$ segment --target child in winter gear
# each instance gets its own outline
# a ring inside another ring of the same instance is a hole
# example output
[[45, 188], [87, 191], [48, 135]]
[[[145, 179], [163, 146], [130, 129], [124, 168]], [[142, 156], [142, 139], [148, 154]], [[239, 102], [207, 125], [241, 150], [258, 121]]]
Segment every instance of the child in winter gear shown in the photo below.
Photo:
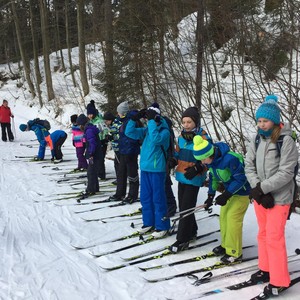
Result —
[[40, 144], [39, 148], [38, 155], [33, 158], [36, 160], [44, 160], [46, 146], [50, 147], [52, 159], [51, 160], [58, 163], [62, 161], [63, 154], [62, 153], [61, 148], [67, 137], [67, 133], [61, 130], [57, 130], [50, 134], [50, 132], [43, 126], [37, 123], [33, 120], [29, 120], [26, 124], [22, 124], [18, 127], [22, 132], [33, 130]]
[[[119, 135], [118, 144], [120, 156], [120, 159], [117, 176], [117, 188], [116, 193], [112, 196], [110, 198], [111, 201], [124, 201], [130, 204], [137, 201], [139, 190], [138, 160], [138, 156], [140, 152], [140, 146], [139, 141], [130, 137], [125, 134], [126, 129], [129, 123], [130, 119], [137, 111], [129, 111], [129, 106], [127, 101], [118, 104], [117, 110], [121, 123], [118, 134]], [[127, 177], [129, 182], [129, 191], [127, 196], [125, 199], [126, 194], [127, 184]]]
[[[8, 101], [4, 99], [3, 102], [3, 103], [0, 107], [0, 119], [2, 134], [2, 141], [6, 142], [7, 140], [7, 135], [8, 137], [8, 138], [11, 143], [14, 139], [13, 132], [12, 134], [11, 127], [11, 122], [10, 118], [14, 118], [14, 116], [11, 112], [11, 110], [8, 106]], [[7, 134], [6, 133], [7, 130]]]
[[109, 130], [107, 139], [111, 141], [111, 146], [113, 150], [115, 155], [114, 160], [114, 167], [116, 176], [117, 178], [119, 164], [120, 160], [119, 145], [119, 128], [121, 127], [122, 123], [119, 116], [115, 117], [112, 113], [108, 112], [106, 112], [103, 117], [105, 123]]
[[226, 143], [220, 142], [212, 144], [198, 135], [194, 137], [194, 154], [195, 158], [207, 166], [209, 170], [209, 186], [208, 197], [205, 203], [207, 207], [211, 206], [216, 192], [219, 188], [220, 182], [224, 188], [223, 192], [215, 198], [215, 205], [221, 205], [219, 223], [220, 221], [221, 241], [221, 245], [212, 250], [217, 255], [224, 255], [220, 260], [225, 263], [232, 263], [242, 259], [242, 229], [244, 216], [249, 205], [249, 196], [250, 186], [245, 175], [244, 165], [242, 156], [231, 151]]
[[[290, 283], [290, 278], [288, 270], [286, 246], [285, 241], [285, 225], [289, 212], [290, 206], [293, 201], [293, 193], [295, 186], [294, 179], [293, 181], [295, 167], [298, 161], [298, 151], [295, 142], [292, 137], [292, 132], [288, 124], [280, 123], [280, 109], [278, 105], [278, 98], [274, 95], [268, 95], [265, 100], [256, 111], [256, 119], [260, 136], [260, 142], [256, 146], [256, 138], [253, 138], [248, 145], [245, 163], [246, 165], [246, 175], [251, 186], [250, 196], [253, 201], [259, 229], [257, 237], [258, 243], [258, 266], [261, 273], [268, 273], [270, 279], [270, 283], [267, 289], [272, 295], [272, 290], [284, 287], [288, 287]], [[284, 136], [281, 150], [279, 154], [276, 143], [280, 136]], [[264, 281], [269, 281], [266, 276]], [[251, 278], [256, 277], [254, 273]]]
[[98, 173], [99, 171], [98, 176], [101, 180], [105, 180], [106, 178], [105, 163], [105, 158], [107, 150], [108, 141], [106, 137], [108, 133], [108, 129], [104, 121], [102, 116], [98, 111], [95, 106], [95, 104], [94, 100], [91, 100], [89, 104], [87, 106], [87, 116], [89, 119], [91, 124], [95, 125], [99, 130], [99, 137], [101, 145], [101, 150], [102, 152], [101, 159], [99, 162]]
[[98, 170], [99, 166], [99, 162], [102, 158], [102, 154], [101, 145], [99, 137], [99, 130], [97, 127], [90, 123], [88, 118], [83, 114], [78, 116], [76, 122], [79, 127], [80, 125], [80, 129], [84, 131], [85, 138], [86, 142], [85, 156], [88, 161], [87, 176], [88, 182], [86, 190], [86, 194], [89, 195], [94, 194], [99, 191]]
[[[178, 142], [175, 151], [174, 161], [178, 162], [175, 171], [175, 177], [178, 182], [178, 191], [179, 211], [183, 211], [194, 208], [196, 206], [198, 193], [206, 178], [206, 167], [195, 159], [193, 153], [193, 137], [197, 134], [210, 141], [212, 140], [200, 126], [200, 116], [197, 107], [189, 107], [182, 113], [182, 122], [183, 130], [178, 138]], [[179, 220], [178, 231], [176, 241], [170, 248], [173, 252], [178, 252], [188, 247], [189, 243], [197, 234], [198, 228], [194, 213], [192, 214]]]
[[141, 188], [140, 195], [142, 207], [143, 227], [141, 233], [150, 230], [153, 228], [156, 230], [152, 234], [156, 239], [164, 236], [170, 228], [170, 219], [163, 220], [167, 212], [167, 207], [165, 189], [166, 165], [166, 160], [164, 156], [164, 151], [166, 152], [169, 146], [170, 136], [170, 132], [166, 122], [160, 115], [159, 105], [155, 103], [146, 110], [142, 110], [141, 114], [136, 114], [140, 117], [147, 117], [148, 121], [147, 127], [137, 128], [136, 125], [135, 117], [129, 121], [125, 131], [127, 137], [137, 140], [143, 140], [141, 151], [140, 163], [141, 177]]
[[82, 170], [86, 170], [88, 166], [87, 161], [84, 155], [85, 151], [85, 142], [84, 133], [77, 124], [76, 121], [78, 116], [75, 114], [71, 116], [72, 130], [72, 138], [73, 146], [74, 146], [76, 150], [76, 154], [78, 161], [78, 165], [77, 169], [78, 171]]

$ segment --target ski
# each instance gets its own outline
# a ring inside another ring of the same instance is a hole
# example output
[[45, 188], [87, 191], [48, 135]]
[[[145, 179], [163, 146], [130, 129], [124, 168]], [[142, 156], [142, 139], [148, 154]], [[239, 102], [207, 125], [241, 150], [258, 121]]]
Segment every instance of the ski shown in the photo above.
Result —
[[[265, 283], [261, 281], [259, 282], [252, 282], [251, 279], [250, 280], [241, 282], [236, 284], [232, 285], [222, 288], [215, 289], [207, 292], [201, 293], [201, 294], [189, 299], [190, 300], [192, 300], [202, 298], [208, 296], [215, 295], [213, 294], [218, 294], [232, 290], [239, 290], [248, 287], [261, 284]], [[291, 272], [290, 271], [290, 275], [300, 272], [300, 270], [296, 270]], [[257, 269], [257, 266], [254, 267]], [[266, 299], [268, 298], [264, 298], [262, 299]], [[236, 271], [238, 271], [237, 269]]]
[[[106, 223], [106, 220], [112, 219], [120, 217], [130, 217], [134, 216], [141, 215], [142, 211], [141, 212], [141, 208], [138, 209], [132, 212], [120, 214], [121, 215], [116, 215], [108, 217], [104, 217], [98, 220], [104, 223]], [[73, 212], [77, 214], [90, 212], [94, 211], [109, 207], [111, 206], [102, 206], [100, 207], [90, 208], [90, 209], [79, 211], [75, 211]], [[97, 204], [108, 203], [111, 201], [107, 201], [106, 200], [96, 203], [88, 203], [91, 204]]]
[[220, 261], [215, 263], [215, 264], [205, 267], [177, 274], [163, 277], [151, 279], [147, 278], [144, 277], [145, 280], [149, 282], [154, 283], [158, 282], [165, 281], [176, 278], [181, 277], [188, 276], [195, 273], [209, 271], [235, 265], [240, 264], [240, 263], [250, 261], [258, 258], [257, 256], [253, 256], [255, 257], [244, 258], [240, 261], [238, 261], [231, 263], [224, 263]]
[[[93, 209], [94, 210], [99, 210], [107, 208], [111, 208], [127, 205], [132, 205], [127, 202], [123, 201], [121, 201], [121, 202], [109, 205], [106, 206]], [[88, 222], [97, 221], [102, 221], [102, 218], [93, 218], [81, 217], [84, 221]], [[106, 202], [112, 202], [107, 200], [108, 201], [103, 201], [103, 203]]]
[[158, 239], [156, 238], [151, 235], [148, 238], [144, 239], [143, 236], [140, 236], [140, 241], [131, 244], [117, 249], [100, 253], [99, 252], [91, 251], [90, 254], [95, 257], [100, 257], [106, 255], [115, 253], [130, 249], [134, 247], [135, 247], [149, 243], [152, 241], [154, 241]]
[[[141, 270], [146, 271], [153, 269], [159, 269], [176, 265], [183, 264], [187, 263], [194, 262], [217, 256], [214, 252], [211, 251], [201, 256], [199, 256], [183, 260], [182, 260], [167, 264], [154, 266], [150, 267], [140, 268]], [[254, 247], [254, 245], [249, 245], [251, 246], [246, 246], [242, 248], [244, 249]], [[192, 247], [191, 249], [193, 249]]]
[[[154, 259], [160, 258], [167, 255], [171, 254], [175, 254], [174, 253], [168, 250], [164, 250], [166, 251], [162, 253], [162, 254], [148, 258], [146, 258], [141, 260], [130, 262], [129, 262], [119, 265], [111, 267], [100, 267], [108, 271], [111, 271], [115, 270], [129, 266], [137, 264], [148, 261]], [[201, 247], [207, 245], [216, 241], [218, 240], [216, 238], [215, 240], [211, 240], [198, 245], [197, 246], [197, 247]]]
[[[299, 282], [300, 282], [300, 276], [297, 277], [291, 280], [289, 287], [285, 287], [281, 288], [278, 295], [282, 295], [280, 294], [285, 291], [291, 287]], [[263, 292], [261, 293], [255, 297], [254, 297], [249, 300], [260, 300], [269, 299], [271, 296], [268, 295]]]
[[[145, 262], [146, 261], [154, 259], [160, 258], [167, 255], [174, 254], [176, 254], [169, 250], [170, 246], [171, 245], [169, 245], [157, 249], [148, 251], [138, 255], [133, 256], [126, 258], [122, 258], [123, 260], [128, 261], [134, 260], [140, 258], [163, 251], [161, 254], [152, 256], [153, 257], [146, 258]], [[206, 237], [215, 233], [219, 232], [221, 230], [215, 230], [217, 231], [212, 231], [208, 233], [200, 235], [195, 238], [195, 240], [197, 240], [201, 238]], [[188, 246], [187, 250], [194, 249], [196, 245], [192, 246]]]
[[86, 242], [85, 244], [81, 245], [75, 245], [71, 243], [71, 246], [79, 250], [87, 249], [101, 245], [120, 241], [137, 237], [141, 236], [141, 234], [137, 231], [127, 235], [125, 235], [118, 238], [116, 238], [109, 240], [103, 242], [102, 240], [98, 242], [94, 240], [92, 241]]

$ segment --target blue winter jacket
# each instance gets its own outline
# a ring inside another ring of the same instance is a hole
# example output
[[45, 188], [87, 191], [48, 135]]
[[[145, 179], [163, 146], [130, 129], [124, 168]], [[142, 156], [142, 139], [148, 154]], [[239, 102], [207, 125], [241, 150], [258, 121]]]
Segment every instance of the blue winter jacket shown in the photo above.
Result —
[[101, 144], [100, 140], [99, 135], [100, 130], [94, 125], [90, 123], [87, 123], [85, 126], [84, 130], [86, 142], [86, 151], [85, 155], [87, 159], [91, 157], [93, 157], [95, 159], [99, 159], [101, 156]]
[[[244, 163], [240, 161], [236, 153], [232, 152], [227, 144], [222, 142], [213, 144], [215, 148], [215, 153], [214, 158], [211, 164], [207, 165], [210, 171], [209, 194], [215, 194], [219, 183], [222, 182], [226, 190], [232, 194], [243, 195], [249, 195], [250, 187], [245, 174]], [[240, 155], [241, 159], [243, 157]]]
[[127, 113], [125, 117], [119, 120], [123, 123], [122, 124], [119, 128], [119, 153], [125, 155], [138, 155], [140, 152], [140, 144], [138, 140], [139, 139], [134, 139], [126, 135], [125, 133], [127, 125], [130, 120], [131, 116], [135, 114], [138, 111], [131, 111]]
[[37, 124], [32, 120], [31, 120], [27, 122], [28, 128], [34, 132], [40, 144], [38, 153], [37, 157], [43, 159], [44, 159], [47, 142], [46, 143], [45, 137], [49, 136], [50, 134], [48, 130], [44, 127], [38, 124]]
[[53, 149], [51, 149], [51, 153], [52, 157], [55, 157], [56, 155], [55, 150], [55, 146], [57, 142], [60, 138], [67, 137], [67, 133], [65, 131], [61, 130], [57, 130], [53, 132], [50, 135], [51, 141], [52, 139]]
[[149, 120], [147, 127], [137, 128], [135, 121], [129, 120], [125, 133], [130, 138], [138, 140], [143, 140], [141, 149], [140, 164], [140, 168], [142, 171], [153, 172], [166, 172], [166, 159], [165, 155], [169, 146], [170, 140], [170, 131], [168, 126], [165, 120], [161, 117], [161, 122], [157, 125], [154, 120]]

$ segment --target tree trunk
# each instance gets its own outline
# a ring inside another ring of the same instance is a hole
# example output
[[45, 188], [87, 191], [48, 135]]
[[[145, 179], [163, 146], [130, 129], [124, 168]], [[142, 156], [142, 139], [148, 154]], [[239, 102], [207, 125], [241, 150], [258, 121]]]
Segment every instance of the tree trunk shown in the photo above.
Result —
[[52, 81], [51, 73], [50, 60], [49, 56], [50, 52], [49, 47], [49, 43], [48, 30], [49, 30], [48, 26], [47, 15], [46, 4], [44, 0], [39, 0], [40, 13], [41, 21], [41, 29], [43, 45], [44, 66], [45, 72], [46, 81], [48, 101], [49, 101], [55, 98]]
[[31, 93], [32, 94], [32, 98], [35, 98], [36, 95], [33, 83], [32, 82], [30, 75], [30, 66], [29, 61], [26, 55], [26, 52], [23, 45], [22, 36], [18, 18], [14, 0], [13, 2], [12, 0], [11, 5], [13, 16], [16, 32], [19, 49], [24, 68], [25, 76], [27, 82]]
[[77, 3], [77, 19], [78, 35], [79, 55], [79, 60], [80, 78], [82, 86], [84, 96], [88, 95], [89, 91], [89, 87], [87, 78], [86, 65], [85, 49], [84, 30], [84, 0], [78, 0]]

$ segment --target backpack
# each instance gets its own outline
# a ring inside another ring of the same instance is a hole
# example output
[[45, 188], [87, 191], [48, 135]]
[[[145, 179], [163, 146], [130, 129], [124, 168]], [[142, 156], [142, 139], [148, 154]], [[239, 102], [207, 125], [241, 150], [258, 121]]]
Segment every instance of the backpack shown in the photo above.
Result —
[[37, 118], [33, 120], [35, 124], [41, 125], [42, 126], [48, 130], [48, 132], [51, 128], [51, 126], [48, 120], [42, 120], [38, 118]]
[[[299, 168], [299, 163], [298, 161], [294, 169], [294, 174], [293, 178], [294, 184], [293, 201], [291, 205], [288, 217], [288, 221], [290, 218], [290, 216], [292, 212], [295, 209], [296, 201], [298, 197], [298, 187], [297, 183], [296, 178], [298, 174]], [[285, 136], [286, 135], [280, 135], [276, 143], [276, 146], [279, 157], [281, 156], [281, 149], [283, 144], [283, 140]], [[261, 138], [259, 134], [257, 134], [255, 140], [255, 150], [257, 151], [258, 146]], [[295, 131], [292, 131], [292, 135], [291, 136], [296, 143], [297, 140], [297, 135]]]
[[169, 146], [167, 150], [164, 149], [162, 145], [161, 144], [161, 148], [165, 159], [167, 162], [169, 158], [172, 157], [173, 157], [175, 148], [175, 134], [173, 129], [172, 128], [172, 123], [170, 119], [166, 117], [163, 117], [165, 120], [168, 126], [169, 131], [170, 133], [170, 137]]

